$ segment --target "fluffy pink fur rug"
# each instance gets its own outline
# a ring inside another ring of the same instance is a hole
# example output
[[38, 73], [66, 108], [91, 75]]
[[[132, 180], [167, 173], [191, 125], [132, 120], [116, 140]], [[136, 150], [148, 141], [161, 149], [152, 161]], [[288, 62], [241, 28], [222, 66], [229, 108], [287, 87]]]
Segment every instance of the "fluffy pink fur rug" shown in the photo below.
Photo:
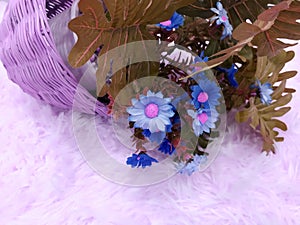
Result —
[[[141, 188], [130, 188], [111, 183], [96, 174], [84, 161], [77, 147], [72, 134], [71, 113], [54, 114], [50, 107], [39, 102], [22, 92], [20, 88], [7, 79], [5, 71], [1, 65], [0, 72], [0, 177], [0, 224], [13, 225], [82, 225], [86, 224], [93, 225], [203, 225], [291, 225], [300, 223], [300, 121], [299, 106], [300, 92], [296, 93], [292, 103], [293, 109], [284, 119], [290, 129], [284, 134], [286, 141], [277, 145], [277, 154], [268, 156], [260, 153], [261, 139], [248, 128], [230, 122], [221, 152], [216, 161], [204, 173], [197, 173], [190, 177], [178, 175], [167, 181], [157, 185]], [[297, 69], [300, 56], [300, 50], [298, 46], [298, 58], [288, 65], [288, 69]], [[288, 84], [300, 91], [300, 75]]]

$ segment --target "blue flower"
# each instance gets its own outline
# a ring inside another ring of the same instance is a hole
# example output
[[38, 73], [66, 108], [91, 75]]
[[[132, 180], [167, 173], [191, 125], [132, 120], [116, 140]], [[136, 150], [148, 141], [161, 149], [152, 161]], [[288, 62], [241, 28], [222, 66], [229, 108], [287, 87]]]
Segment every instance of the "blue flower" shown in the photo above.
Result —
[[212, 10], [216, 15], [217, 13], [217, 15], [211, 18], [211, 22], [216, 21], [216, 24], [219, 25], [223, 24], [229, 21], [228, 17], [227, 12], [223, 7], [222, 3], [221, 2], [217, 2], [216, 5], [217, 8], [211, 8], [211, 12]]
[[152, 162], [154, 162], [158, 163], [159, 162], [155, 159], [146, 154], [147, 153], [141, 152], [143, 153], [136, 154], [132, 154], [132, 156], [127, 158], [126, 164], [129, 165], [131, 165], [132, 168], [137, 167], [137, 168], [141, 166], [144, 168], [152, 165]]
[[235, 74], [237, 73], [238, 69], [236, 68], [234, 64], [229, 69], [225, 68], [218, 67], [217, 69], [220, 71], [225, 72], [227, 75], [228, 80], [231, 86], [232, 86], [236, 88], [238, 87], [238, 82], [236, 81]]
[[194, 62], [194, 63], [203, 62], [207, 62], [208, 61], [208, 57], [206, 56], [204, 56], [204, 51], [202, 51], [199, 56], [195, 57]]
[[170, 118], [174, 116], [175, 113], [172, 109], [172, 105], [170, 104], [171, 100], [170, 98], [164, 98], [162, 92], [154, 93], [148, 90], [147, 96], [141, 95], [139, 100], [134, 98], [131, 100], [133, 106], [127, 108], [127, 112], [130, 114], [129, 121], [134, 122], [134, 127], [138, 128], [147, 129], [152, 133], [161, 131], [164, 132], [166, 131], [166, 126], [171, 125]]
[[172, 155], [175, 150], [175, 148], [169, 140], [165, 138], [161, 144], [160, 145], [158, 149], [160, 151], [166, 154]]
[[227, 12], [223, 7], [223, 6], [221, 2], [217, 2], [216, 4], [217, 8], [211, 8], [211, 12], [212, 11], [217, 15], [211, 18], [212, 23], [213, 22], [216, 21], [216, 24], [219, 25], [223, 25], [224, 27], [222, 34], [221, 40], [222, 40], [227, 37], [232, 35], [233, 28], [229, 21], [228, 14], [227, 16]]
[[230, 37], [232, 34], [233, 29], [232, 25], [228, 22], [224, 22], [226, 23], [223, 23], [224, 27], [221, 38], [221, 40], [225, 39], [226, 37]]
[[213, 108], [209, 109], [200, 109], [196, 112], [192, 110], [187, 110], [188, 115], [192, 117], [193, 119], [193, 124], [192, 124], [194, 132], [196, 136], [199, 136], [203, 134], [203, 132], [209, 133], [210, 131], [210, 129], [216, 128], [216, 124], [215, 124], [218, 120], [218, 112]]
[[200, 164], [202, 164], [206, 162], [207, 160], [207, 156], [205, 155], [195, 155], [192, 161], [187, 163], [182, 162], [181, 161], [177, 167], [179, 169], [179, 173], [184, 174], [188, 174], [189, 176], [193, 174], [193, 173], [199, 169]]
[[170, 19], [171, 20], [164, 21], [158, 24], [156, 24], [156, 25], [169, 31], [171, 31], [171, 30], [179, 28], [179, 26], [183, 25], [184, 21], [184, 17], [176, 12], [175, 12]]
[[257, 81], [260, 95], [260, 99], [263, 104], [267, 105], [271, 104], [272, 100], [272, 97], [271, 96], [273, 92], [272, 85], [270, 83], [266, 83], [262, 84], [261, 83], [258, 79]]
[[197, 85], [191, 86], [192, 93], [193, 103], [196, 109], [198, 109], [203, 106], [205, 105], [211, 107], [209, 108], [214, 107], [220, 104], [219, 101], [220, 96], [221, 98], [220, 88], [216, 83], [206, 78], [201, 80], [200, 79], [199, 85]]
[[150, 137], [151, 135], [151, 133], [149, 129], [144, 129], [146, 130], [143, 130], [142, 134], [146, 137]]
[[[198, 56], [194, 58], [194, 62], [193, 62], [194, 64], [199, 63], [206, 62], [208, 61], [208, 57], [204, 56], [204, 51], [202, 51], [199, 56]], [[205, 77], [205, 76], [204, 72], [200, 72], [196, 74], [193, 77], [193, 79], [197, 82], [201, 82], [199, 81]], [[201, 70], [203, 68], [195, 66], [194, 66], [192, 70], [193, 74], [194, 73]]]

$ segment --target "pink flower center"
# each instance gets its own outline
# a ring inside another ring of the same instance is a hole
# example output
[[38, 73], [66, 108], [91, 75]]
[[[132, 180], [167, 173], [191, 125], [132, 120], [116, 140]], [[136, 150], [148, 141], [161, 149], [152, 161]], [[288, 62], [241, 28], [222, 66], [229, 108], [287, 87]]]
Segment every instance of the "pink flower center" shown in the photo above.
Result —
[[197, 66], [193, 68], [197, 71], [201, 71], [202, 69], [202, 67]]
[[225, 23], [227, 21], [227, 17], [223, 15], [221, 18]]
[[147, 105], [145, 109], [145, 115], [149, 118], [154, 118], [158, 116], [159, 110], [158, 105], [154, 104], [155, 103], [151, 103]]
[[204, 112], [200, 114], [199, 113], [197, 117], [199, 121], [203, 124], [208, 120], [208, 115]]
[[207, 101], [208, 99], [208, 94], [205, 92], [201, 92], [198, 96], [197, 100], [201, 103], [203, 103]]
[[164, 26], [168, 26], [172, 24], [171, 20], [166, 20], [168, 21], [164, 21], [160, 23], [160, 24]]

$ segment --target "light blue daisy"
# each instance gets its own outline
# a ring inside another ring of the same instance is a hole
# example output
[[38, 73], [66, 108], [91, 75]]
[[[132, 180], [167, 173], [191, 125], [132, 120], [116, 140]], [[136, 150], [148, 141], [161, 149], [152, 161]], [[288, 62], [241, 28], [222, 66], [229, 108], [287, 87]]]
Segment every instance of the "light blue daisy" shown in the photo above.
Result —
[[266, 83], [262, 84], [261, 83], [258, 79], [257, 81], [260, 95], [260, 99], [262, 103], [266, 105], [270, 105], [272, 101], [272, 97], [271, 96], [273, 92], [272, 85], [270, 83]]
[[172, 109], [172, 105], [170, 104], [171, 100], [170, 98], [165, 98], [161, 92], [154, 93], [149, 90], [146, 96], [140, 95], [139, 100], [134, 98], [131, 101], [133, 106], [127, 108], [127, 112], [130, 114], [129, 121], [134, 122], [134, 127], [138, 128], [147, 129], [152, 133], [157, 132], [166, 132], [166, 126], [171, 125], [170, 118], [174, 116], [175, 113]]
[[184, 174], [188, 174], [189, 176], [193, 174], [195, 172], [199, 170], [199, 166], [207, 161], [207, 156], [205, 155], [195, 155], [192, 161], [187, 163], [183, 162], [180, 162], [177, 167], [178, 170], [179, 168], [179, 173]]
[[[203, 63], [208, 62], [208, 57], [206, 56], [204, 56], [204, 51], [202, 51], [199, 56], [195, 57], [194, 60], [194, 64], [198, 63], [202, 63], [203, 61]], [[205, 78], [205, 74], [204, 72], [200, 72], [196, 74], [192, 77], [196, 82], [200, 82], [201, 79]], [[194, 73], [201, 70], [203, 68], [199, 67], [193, 66], [192, 71]]]
[[228, 20], [227, 22], [223, 23], [224, 27], [221, 38], [221, 40], [226, 39], [224, 38], [228, 37], [232, 36], [233, 27], [232, 26], [229, 22]]
[[211, 22], [217, 21], [216, 22], [216, 24], [219, 25], [223, 24], [229, 21], [228, 17], [227, 12], [223, 7], [223, 6], [221, 2], [217, 2], [216, 5], [217, 8], [211, 8], [211, 12], [212, 10], [216, 15], [217, 13], [217, 15], [211, 18]]
[[214, 107], [220, 104], [219, 99], [221, 96], [221, 91], [220, 87], [216, 84], [217, 83], [206, 78], [199, 80], [199, 85], [197, 85], [191, 86], [192, 94], [192, 101], [196, 109], [198, 109], [204, 105], [208, 105], [210, 109], [211, 108]]
[[212, 17], [211, 19], [211, 23], [212, 22], [216, 21], [216, 24], [219, 25], [223, 25], [224, 27], [222, 34], [221, 39], [222, 40], [232, 35], [233, 28], [229, 21], [228, 15], [226, 10], [224, 9], [222, 4], [221, 2], [217, 2], [216, 5], [217, 8], [211, 8], [211, 12], [212, 10], [213, 12], [218, 15]]
[[219, 113], [213, 108], [210, 109], [200, 109], [197, 111], [191, 110], [187, 110], [188, 115], [192, 117], [193, 118], [193, 122], [192, 126], [195, 134], [197, 136], [199, 136], [203, 134], [203, 132], [210, 133], [210, 129], [212, 129], [216, 128], [216, 123], [218, 120]]

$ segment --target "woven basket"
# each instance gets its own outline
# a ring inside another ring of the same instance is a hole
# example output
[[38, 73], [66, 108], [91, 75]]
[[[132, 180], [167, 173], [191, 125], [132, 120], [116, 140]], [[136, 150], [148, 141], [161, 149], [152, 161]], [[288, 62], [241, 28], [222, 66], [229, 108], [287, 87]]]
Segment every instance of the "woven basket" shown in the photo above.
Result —
[[[71, 17], [73, 0], [64, 1], [62, 0], [13, 0], [8, 3], [2, 23], [0, 26], [0, 58], [7, 71], [9, 77], [12, 81], [20, 86], [24, 92], [53, 106], [58, 110], [69, 110], [72, 108], [77, 111], [92, 114], [96, 113], [103, 116], [106, 116], [106, 107], [96, 100], [95, 96], [91, 94], [89, 84], [84, 85], [78, 84], [79, 80], [83, 74], [90, 70], [90, 64], [78, 69], [74, 69], [69, 66], [67, 62], [67, 57], [68, 53], [76, 41], [72, 32], [68, 30], [67, 24]], [[75, 91], [77, 104], [75, 106], [73, 102]]]

